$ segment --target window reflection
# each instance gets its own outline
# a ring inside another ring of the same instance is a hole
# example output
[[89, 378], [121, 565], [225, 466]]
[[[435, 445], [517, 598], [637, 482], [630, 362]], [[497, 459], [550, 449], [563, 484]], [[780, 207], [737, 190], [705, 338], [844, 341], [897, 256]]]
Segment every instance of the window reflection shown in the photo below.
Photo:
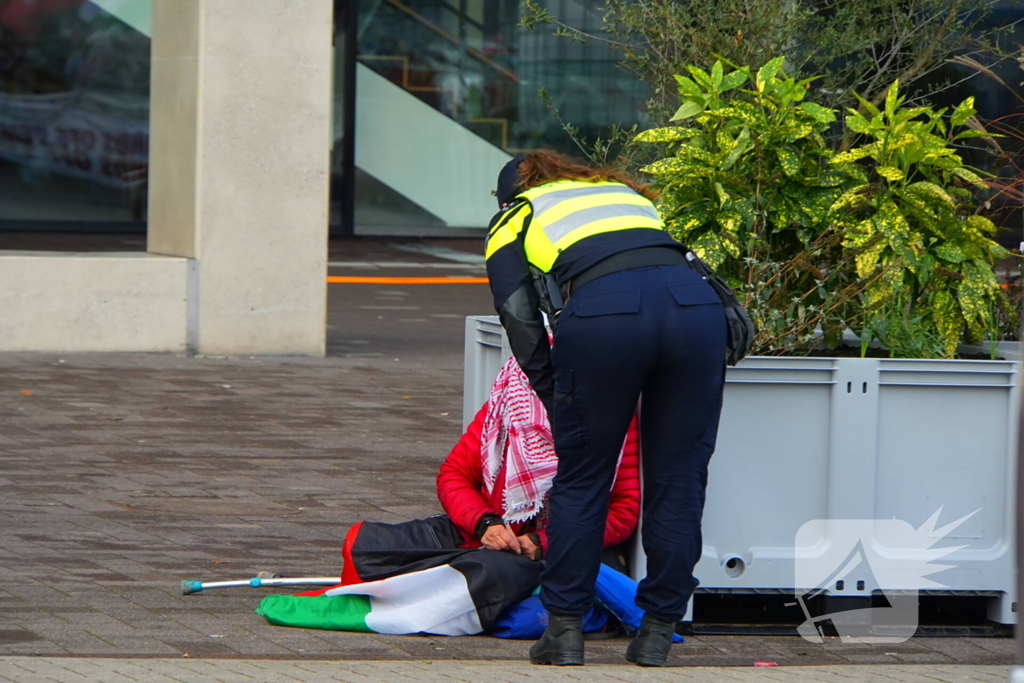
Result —
[[[41, 223], [74, 229], [90, 222], [88, 229], [96, 230], [106, 224], [145, 221], [149, 134], [150, 39], [95, 3], [82, 0], [0, 0], [0, 229], [33, 228]], [[128, 0], [119, 7], [146, 5], [147, 12], [150, 0]]]
[[[530, 32], [520, 27], [520, 0], [359, 0], [356, 24], [358, 65], [385, 80], [364, 77], [357, 95], [355, 134], [356, 156], [354, 210], [357, 235], [419, 225], [425, 232], [438, 234], [437, 229], [483, 228], [493, 209], [492, 200], [471, 211], [474, 223], [465, 223], [467, 212], [447, 212], [445, 207], [423, 205], [419, 181], [409, 179], [408, 166], [428, 159], [422, 182], [429, 183], [433, 193], [448, 193], [453, 203], [479, 203], [480, 187], [469, 192], [454, 179], [446, 185], [436, 177], [456, 177], [455, 166], [473, 166], [473, 173], [492, 178], [497, 171], [494, 152], [513, 154], [544, 147], [576, 152], [575, 144], [538, 93], [543, 87], [551, 94], [551, 104], [586, 137], [592, 139], [605, 133], [610, 123], [645, 125], [648, 87], [615, 65], [619, 56], [600, 40], [577, 43], [554, 36], [549, 26]], [[392, 105], [405, 101], [409, 114], [395, 124], [404, 129], [429, 131], [414, 145], [393, 142], [364, 119], [373, 116], [361, 96]], [[604, 34], [601, 3], [596, 0], [544, 2], [554, 13], [595, 36]], [[360, 157], [387, 157], [390, 164], [374, 163], [372, 170], [358, 168]], [[436, 120], [438, 113], [451, 121], [447, 127]], [[394, 146], [404, 144], [409, 153], [404, 157]], [[434, 114], [414, 105], [415, 101], [428, 105]]]

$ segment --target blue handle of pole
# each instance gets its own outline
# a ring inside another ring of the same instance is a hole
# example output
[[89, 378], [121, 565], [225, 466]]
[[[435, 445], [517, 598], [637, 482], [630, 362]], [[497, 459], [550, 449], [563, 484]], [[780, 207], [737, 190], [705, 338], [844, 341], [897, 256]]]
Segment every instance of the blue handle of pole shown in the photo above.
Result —
[[203, 585], [201, 581], [181, 581], [181, 586], [182, 594], [186, 595], [202, 591]]

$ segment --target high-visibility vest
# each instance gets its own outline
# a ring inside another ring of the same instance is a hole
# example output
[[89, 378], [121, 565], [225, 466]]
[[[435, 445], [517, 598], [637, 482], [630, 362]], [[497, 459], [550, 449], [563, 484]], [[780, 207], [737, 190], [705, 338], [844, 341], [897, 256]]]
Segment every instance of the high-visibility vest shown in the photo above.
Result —
[[521, 193], [517, 196], [529, 200], [532, 206], [532, 215], [524, 243], [527, 261], [544, 273], [550, 272], [561, 252], [581, 240], [598, 234], [637, 228], [664, 229], [664, 224], [652, 202], [624, 184], [613, 182], [586, 182], [566, 180], [542, 185]]

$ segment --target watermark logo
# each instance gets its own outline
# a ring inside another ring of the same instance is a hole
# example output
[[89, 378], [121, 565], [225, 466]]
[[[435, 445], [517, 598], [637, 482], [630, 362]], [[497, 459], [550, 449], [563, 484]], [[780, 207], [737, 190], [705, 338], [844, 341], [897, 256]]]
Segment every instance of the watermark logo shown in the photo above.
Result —
[[936, 548], [932, 547], [981, 509], [975, 511], [940, 528], [935, 528], [941, 512], [941, 507], [917, 529], [903, 520], [813, 520], [801, 526], [796, 535], [795, 581], [797, 602], [806, 619], [797, 631], [809, 642], [821, 643], [829, 623], [844, 643], [900, 643], [912, 637], [918, 628], [918, 590], [941, 589], [946, 586], [925, 577], [956, 565], [932, 562], [966, 546]]

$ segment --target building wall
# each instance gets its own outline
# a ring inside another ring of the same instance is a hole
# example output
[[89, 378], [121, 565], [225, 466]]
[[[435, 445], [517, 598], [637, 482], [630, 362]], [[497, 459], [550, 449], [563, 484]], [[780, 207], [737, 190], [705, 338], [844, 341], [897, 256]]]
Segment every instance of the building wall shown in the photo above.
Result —
[[[332, 3], [315, 0], [152, 0], [152, 60], [148, 168], [141, 176], [149, 183], [149, 253], [81, 253], [0, 251], [0, 350], [121, 351], [189, 351], [206, 354], [324, 354], [326, 331], [326, 256], [332, 56]], [[102, 127], [118, 119], [101, 109], [76, 114], [83, 127], [51, 130], [24, 123], [30, 144], [17, 142], [29, 166], [71, 164], [86, 182], [97, 182], [113, 165], [106, 147], [118, 151], [118, 136], [103, 137]], [[93, 43], [127, 29], [102, 16]], [[47, 24], [43, 17], [36, 25], [21, 18], [26, 37]], [[81, 94], [86, 102], [105, 103], [110, 96], [97, 92]], [[150, 24], [134, 13], [131, 30], [148, 30]], [[142, 0], [126, 0], [104, 6], [135, 8]], [[124, 153], [132, 150], [132, 139], [125, 138]], [[98, 11], [86, 2], [78, 11]], [[31, 106], [53, 98], [28, 99]]]

